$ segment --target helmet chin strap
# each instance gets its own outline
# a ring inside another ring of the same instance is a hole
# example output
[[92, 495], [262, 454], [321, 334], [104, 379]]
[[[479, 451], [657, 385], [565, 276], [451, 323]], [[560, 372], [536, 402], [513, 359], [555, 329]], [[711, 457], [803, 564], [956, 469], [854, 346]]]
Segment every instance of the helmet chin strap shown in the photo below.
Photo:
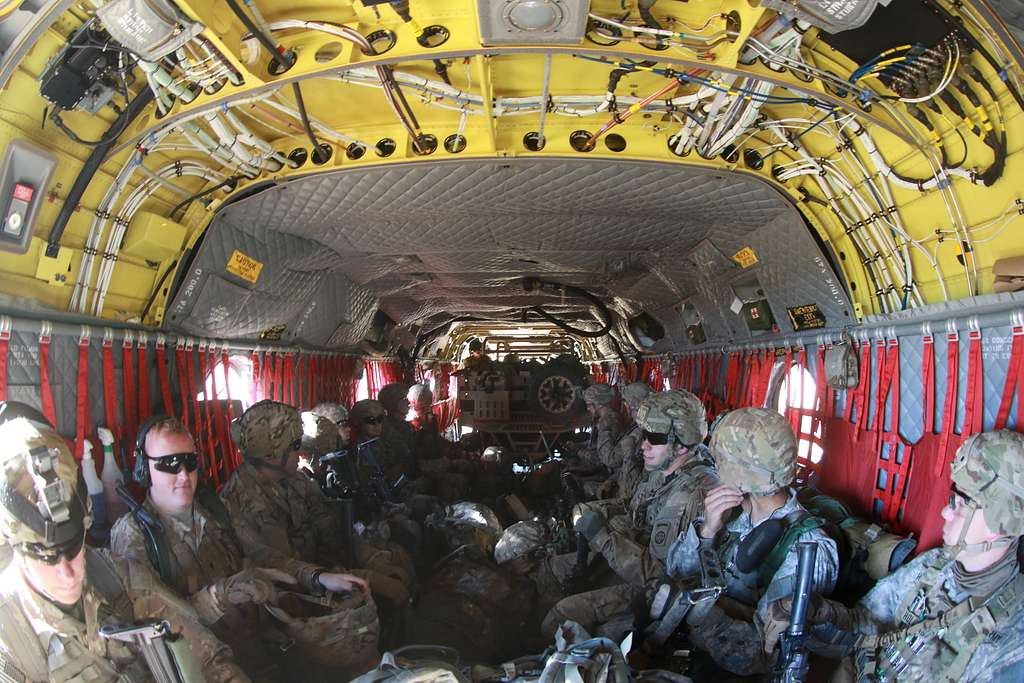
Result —
[[1015, 540], [1011, 537], [1003, 537], [981, 543], [966, 543], [965, 541], [969, 528], [978, 509], [975, 505], [970, 505], [970, 513], [965, 519], [958, 541], [955, 545], [950, 547], [950, 551], [955, 559], [962, 552], [979, 553], [986, 552], [995, 548], [1009, 546]]

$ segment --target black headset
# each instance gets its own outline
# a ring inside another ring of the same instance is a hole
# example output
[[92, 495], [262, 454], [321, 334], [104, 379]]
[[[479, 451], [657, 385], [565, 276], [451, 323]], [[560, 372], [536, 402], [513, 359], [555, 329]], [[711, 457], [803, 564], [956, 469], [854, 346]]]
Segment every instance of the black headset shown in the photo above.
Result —
[[135, 459], [133, 473], [133, 479], [141, 485], [148, 488], [151, 484], [148, 463], [148, 456], [145, 449], [145, 445], [148, 434], [154, 425], [170, 418], [166, 415], [162, 414], [156, 414], [145, 419], [138, 429], [134, 446], [133, 455]]

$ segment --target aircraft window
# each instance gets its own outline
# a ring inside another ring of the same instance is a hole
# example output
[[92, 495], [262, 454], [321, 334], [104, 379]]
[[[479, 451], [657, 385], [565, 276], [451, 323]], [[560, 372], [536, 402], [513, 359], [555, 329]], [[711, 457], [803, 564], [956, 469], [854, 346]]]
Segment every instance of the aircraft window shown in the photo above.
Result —
[[364, 370], [363, 374], [358, 381], [356, 392], [356, 401], [369, 398], [369, 394], [367, 374], [368, 370]]
[[800, 413], [798, 440], [798, 457], [816, 464], [820, 462], [823, 454], [821, 443], [821, 421], [815, 419], [816, 405], [816, 385], [814, 376], [806, 369], [794, 364], [783, 378], [776, 396], [776, 410], [789, 418], [794, 410]]
[[[214, 384], [216, 387], [216, 398], [222, 400], [230, 399], [241, 401], [244, 408], [248, 408], [251, 403], [251, 390], [252, 368], [251, 360], [243, 356], [231, 356], [228, 361], [228, 386], [225, 387], [223, 362], [218, 361], [212, 370], [206, 375], [205, 391], [207, 396], [214, 396]], [[201, 399], [205, 395], [201, 392], [197, 394], [197, 399]]]

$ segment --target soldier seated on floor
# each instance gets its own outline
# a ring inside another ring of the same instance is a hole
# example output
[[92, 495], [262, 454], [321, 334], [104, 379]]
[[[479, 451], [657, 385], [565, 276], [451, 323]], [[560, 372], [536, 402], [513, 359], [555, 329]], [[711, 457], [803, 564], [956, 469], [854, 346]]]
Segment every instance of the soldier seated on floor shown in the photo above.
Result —
[[[948, 504], [943, 510], [943, 547], [929, 550], [881, 581], [853, 608], [814, 595], [807, 612], [812, 650], [828, 656], [845, 658], [835, 680], [978, 681], [1016, 682], [1024, 680], [1024, 577], [1020, 557], [1020, 537], [1024, 532], [1024, 435], [1006, 429], [973, 435], [959, 449], [951, 467], [951, 491]], [[791, 600], [787, 598], [774, 603], [765, 620], [765, 652], [771, 653], [790, 619]]]

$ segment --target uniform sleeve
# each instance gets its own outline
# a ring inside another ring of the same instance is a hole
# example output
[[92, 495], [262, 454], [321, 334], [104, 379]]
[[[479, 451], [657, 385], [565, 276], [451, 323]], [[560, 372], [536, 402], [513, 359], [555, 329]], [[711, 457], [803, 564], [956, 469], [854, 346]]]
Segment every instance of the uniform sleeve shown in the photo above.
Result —
[[312, 590], [312, 575], [321, 567], [291, 557], [264, 543], [258, 531], [245, 521], [245, 516], [231, 516], [232, 528], [242, 547], [247, 563], [253, 566], [278, 569], [295, 577], [299, 585], [308, 590]]
[[906, 598], [908, 592], [915, 589], [921, 577], [929, 565], [934, 562], [942, 551], [938, 549], [933, 549], [921, 555], [892, 574], [881, 579], [874, 586], [855, 607], [853, 611], [856, 633], [872, 634], [894, 630], [898, 625], [897, 610]]
[[305, 480], [304, 497], [308, 509], [307, 522], [313, 526], [316, 535], [317, 555], [315, 559], [321, 564], [327, 566], [340, 565], [345, 555], [342, 538], [344, 538], [341, 527], [340, 508], [329, 501], [316, 483], [311, 480]]
[[250, 680], [233, 660], [233, 655], [229, 647], [220, 641], [200, 622], [198, 614], [186, 601], [180, 598], [163, 585], [146, 564], [127, 561], [117, 561], [118, 573], [126, 580], [126, 589], [132, 604], [135, 619], [166, 619], [170, 624], [173, 632], [182, 636], [188, 641], [192, 653], [201, 666], [205, 679], [211, 683], [243, 683]]
[[977, 648], [969, 663], [962, 680], [980, 683], [1018, 683], [1024, 680], [1024, 613], [1020, 613], [990, 636]]
[[615, 471], [621, 464], [621, 452], [616, 448], [622, 434], [622, 427], [621, 420], [614, 414], [600, 421], [597, 442], [595, 448], [595, 453], [597, 460], [611, 471]]
[[697, 557], [697, 550], [700, 543], [700, 539], [695, 528], [695, 522], [693, 522], [681, 533], [669, 548], [666, 562], [668, 575], [677, 579], [687, 578], [699, 574], [700, 569]]
[[130, 513], [121, 516], [114, 524], [110, 533], [110, 551], [115, 558], [130, 560], [135, 562], [148, 563], [149, 559], [146, 548], [145, 535], [137, 522]]

